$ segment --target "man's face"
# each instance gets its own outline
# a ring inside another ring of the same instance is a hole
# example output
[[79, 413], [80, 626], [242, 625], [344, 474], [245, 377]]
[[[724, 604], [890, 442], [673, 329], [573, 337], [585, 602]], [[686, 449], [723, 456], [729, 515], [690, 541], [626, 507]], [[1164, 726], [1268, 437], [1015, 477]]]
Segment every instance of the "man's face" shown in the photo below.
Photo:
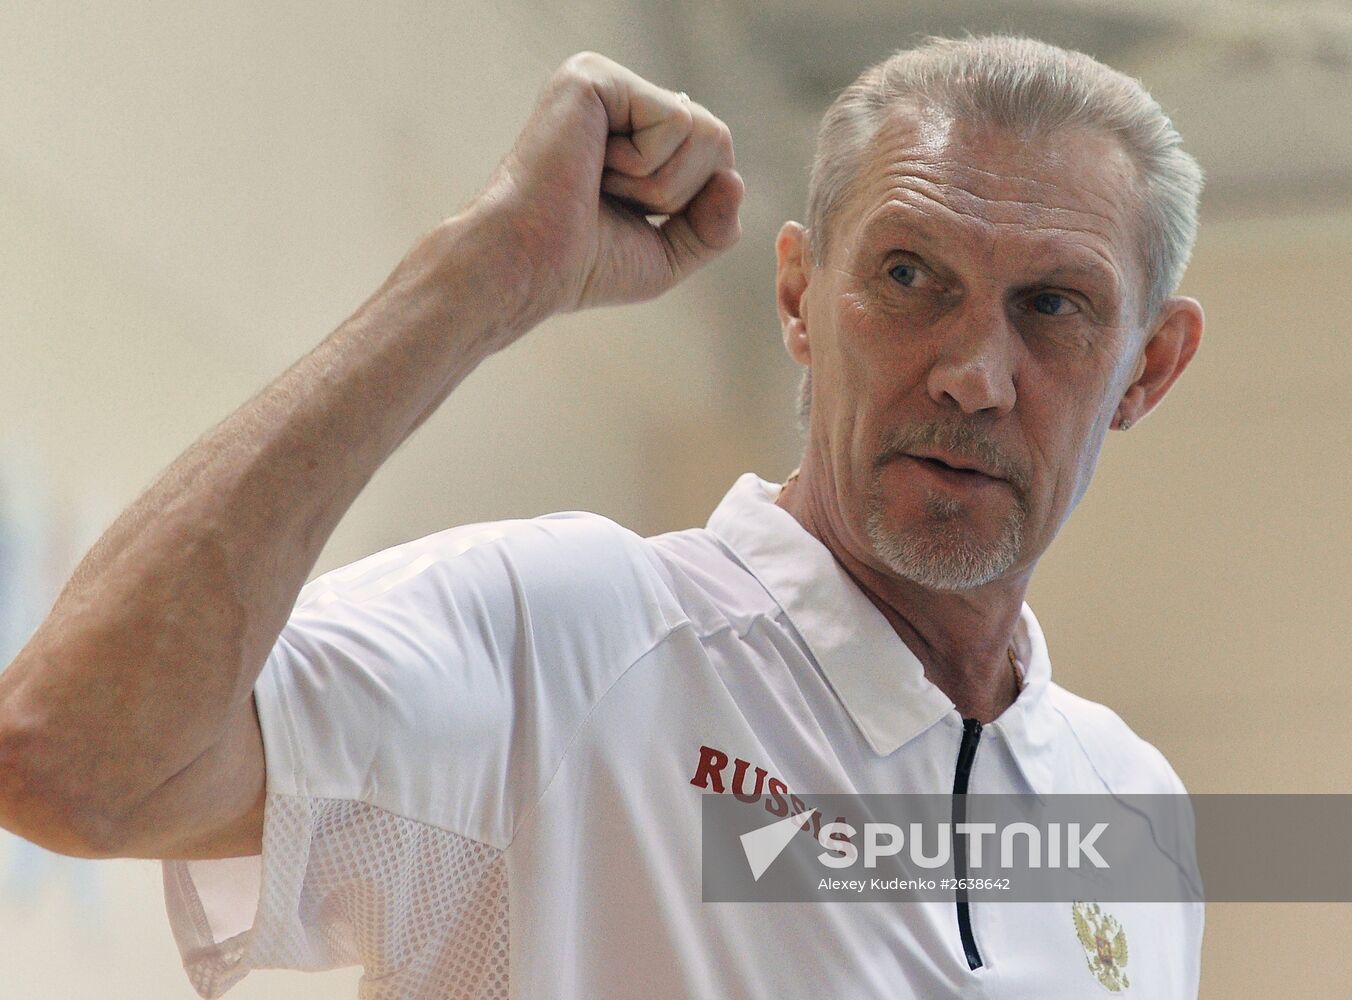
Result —
[[804, 342], [813, 377], [809, 456], [833, 493], [833, 533], [866, 561], [925, 586], [957, 591], [1032, 567], [1083, 494], [1123, 393], [1141, 371], [1144, 279], [1133, 166], [1113, 138], [1075, 130], [1029, 141], [1007, 132], [956, 122], [941, 113], [896, 111], [881, 130], [832, 229], [827, 260], [809, 272], [801, 302]]

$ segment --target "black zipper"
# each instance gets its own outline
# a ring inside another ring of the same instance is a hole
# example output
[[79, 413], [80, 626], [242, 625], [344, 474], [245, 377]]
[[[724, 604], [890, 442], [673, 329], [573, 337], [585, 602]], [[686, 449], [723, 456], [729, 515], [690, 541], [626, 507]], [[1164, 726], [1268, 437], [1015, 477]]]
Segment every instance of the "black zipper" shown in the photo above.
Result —
[[[976, 719], [963, 719], [963, 734], [958, 756], [953, 789], [952, 814], [953, 830], [966, 821], [966, 804], [965, 799], [970, 774], [983, 725]], [[955, 896], [958, 928], [964, 953], [970, 969], [974, 970], [981, 967], [983, 963], [972, 933], [967, 889], [958, 887]], [[967, 875], [967, 842], [965, 834], [959, 840], [955, 834], [954, 859], [954, 874], [956, 879], [965, 879]]]

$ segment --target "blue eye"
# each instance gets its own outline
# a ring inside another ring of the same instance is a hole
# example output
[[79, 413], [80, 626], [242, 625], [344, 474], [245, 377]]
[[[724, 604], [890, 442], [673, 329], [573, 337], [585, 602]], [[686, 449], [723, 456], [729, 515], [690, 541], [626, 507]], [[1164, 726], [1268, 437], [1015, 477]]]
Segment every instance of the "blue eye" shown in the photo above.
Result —
[[1052, 316], [1065, 315], [1078, 311], [1071, 300], [1064, 296], [1053, 293], [1041, 293], [1032, 298], [1032, 306], [1035, 311], [1042, 314]]
[[900, 263], [892, 266], [889, 270], [889, 275], [900, 284], [909, 287], [914, 283], [919, 273], [918, 268], [913, 265], [904, 263]]

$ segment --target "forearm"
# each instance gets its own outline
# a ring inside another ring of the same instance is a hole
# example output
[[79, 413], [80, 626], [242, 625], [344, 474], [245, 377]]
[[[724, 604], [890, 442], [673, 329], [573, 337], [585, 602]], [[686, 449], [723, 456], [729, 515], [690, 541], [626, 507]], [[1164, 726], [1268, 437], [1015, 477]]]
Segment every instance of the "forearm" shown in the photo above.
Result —
[[0, 679], [0, 823], [23, 835], [68, 826], [96, 842], [163, 784], [213, 746], [227, 720], [245, 701], [298, 593], [335, 525], [380, 464], [479, 362], [528, 327], [522, 288], [512, 286], [511, 239], [464, 217], [446, 223], [415, 248], [381, 289], [332, 335], [241, 409], [197, 441], [115, 522], [84, 559], [41, 627]]

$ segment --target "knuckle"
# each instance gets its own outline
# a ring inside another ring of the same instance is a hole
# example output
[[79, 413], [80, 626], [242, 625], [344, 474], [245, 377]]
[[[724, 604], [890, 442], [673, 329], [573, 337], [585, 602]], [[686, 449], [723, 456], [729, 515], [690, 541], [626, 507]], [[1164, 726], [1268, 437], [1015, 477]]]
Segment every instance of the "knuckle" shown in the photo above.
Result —
[[733, 148], [733, 138], [730, 128], [723, 121], [718, 121], [715, 136], [716, 145], [720, 152], [731, 154]]
[[605, 58], [594, 52], [585, 51], [574, 54], [564, 61], [554, 75], [554, 79], [566, 86], [589, 86], [599, 77], [601, 70], [600, 61]]
[[566, 59], [560, 68], [573, 72], [587, 72], [595, 69], [599, 60], [604, 58], [594, 51], [585, 50], [576, 53]]
[[732, 136], [730, 128], [721, 120], [711, 115], [706, 114], [696, 121], [696, 129], [704, 142], [721, 150], [732, 148]]

